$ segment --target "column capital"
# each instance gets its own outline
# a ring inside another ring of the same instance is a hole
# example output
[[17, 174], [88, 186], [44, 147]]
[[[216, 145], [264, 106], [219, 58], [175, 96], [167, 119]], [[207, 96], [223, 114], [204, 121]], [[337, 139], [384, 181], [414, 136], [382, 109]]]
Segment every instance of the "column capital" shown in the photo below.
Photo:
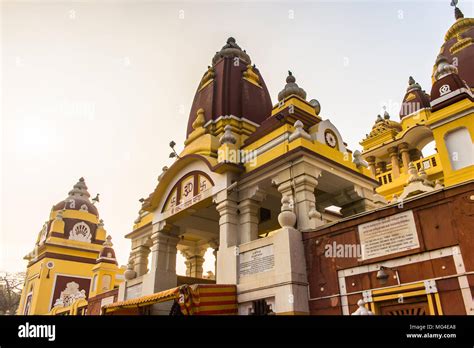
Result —
[[311, 190], [311, 188], [315, 189], [318, 184], [318, 180], [313, 176], [308, 174], [304, 174], [304, 175], [297, 176], [294, 180], [295, 190], [297, 192], [303, 190]]
[[162, 220], [152, 225], [152, 234], [160, 231], [163, 232], [170, 232], [175, 226], [170, 223], [166, 220]]
[[238, 205], [236, 201], [232, 199], [224, 199], [217, 204], [216, 209], [219, 214], [219, 231], [220, 245], [226, 248], [237, 245], [238, 241], [237, 237], [238, 227], [238, 216], [237, 212], [238, 208]]
[[292, 186], [291, 181], [292, 180], [289, 180], [281, 182], [277, 180], [273, 179], [272, 182], [273, 185], [277, 186], [277, 190], [283, 195], [287, 192], [291, 191]]
[[391, 156], [398, 155], [398, 150], [397, 146], [392, 146], [394, 147], [389, 147], [388, 150], [389, 155]]
[[243, 190], [239, 192], [239, 200], [242, 201], [248, 199], [254, 200], [258, 202], [262, 202], [266, 197], [266, 191], [264, 191], [259, 185], [255, 185], [251, 187]]
[[399, 151], [404, 152], [404, 151], [408, 151], [408, 143], [405, 142], [398, 145], [398, 147]]
[[367, 155], [366, 160], [369, 164], [375, 164], [376, 158], [375, 156], [368, 156]]
[[157, 245], [161, 244], [166, 245], [175, 246], [179, 243], [180, 239], [180, 238], [174, 235], [167, 233], [168, 232], [156, 231], [158, 232], [154, 232], [151, 236], [151, 239], [153, 244], [152, 246], [152, 250], [157, 247]]
[[216, 205], [216, 210], [219, 212], [220, 216], [227, 214], [229, 214], [236, 215], [237, 213], [238, 205], [236, 201], [227, 199], [227, 200], [222, 201]]

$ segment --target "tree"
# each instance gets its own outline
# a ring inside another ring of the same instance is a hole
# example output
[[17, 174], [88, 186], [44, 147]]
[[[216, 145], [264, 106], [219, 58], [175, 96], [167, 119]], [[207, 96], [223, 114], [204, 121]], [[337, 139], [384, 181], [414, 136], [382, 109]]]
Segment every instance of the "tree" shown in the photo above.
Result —
[[25, 273], [16, 273], [0, 272], [0, 315], [11, 314], [15, 314], [18, 307], [21, 295], [21, 290], [24, 283]]

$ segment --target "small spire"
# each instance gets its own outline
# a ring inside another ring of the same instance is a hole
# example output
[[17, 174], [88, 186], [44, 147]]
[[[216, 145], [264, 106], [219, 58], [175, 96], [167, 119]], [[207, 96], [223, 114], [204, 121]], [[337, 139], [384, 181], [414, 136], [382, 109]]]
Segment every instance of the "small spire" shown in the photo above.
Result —
[[411, 76], [410, 75], [408, 83], [409, 85], [407, 89], [407, 93], [408, 92], [415, 90], [421, 90], [421, 86], [415, 81], [415, 79]]
[[224, 128], [224, 134], [219, 140], [221, 144], [234, 144], [238, 141], [237, 140], [236, 138], [232, 132], [232, 126], [228, 125], [227, 124]]
[[104, 247], [112, 247], [113, 245], [113, 243], [111, 241], [112, 238], [109, 234], [106, 238], [106, 239], [103, 244]]
[[312, 141], [312, 139], [309, 133], [307, 133], [304, 129], [304, 125], [302, 121], [300, 120], [298, 120], [294, 123], [295, 131], [290, 135], [289, 140], [290, 142], [298, 138], [304, 138], [310, 141]]

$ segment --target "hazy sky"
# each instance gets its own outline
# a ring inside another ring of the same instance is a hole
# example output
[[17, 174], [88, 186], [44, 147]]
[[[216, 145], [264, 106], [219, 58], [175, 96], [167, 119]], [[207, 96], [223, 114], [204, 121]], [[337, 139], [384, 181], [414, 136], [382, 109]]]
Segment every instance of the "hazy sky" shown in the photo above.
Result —
[[[454, 22], [454, 14], [448, 0], [437, 1], [192, 1], [182, 2], [138, 1], [64, 1], [2, 2], [1, 27], [1, 99], [1, 201], [0, 270], [24, 270], [27, 263], [21, 258], [33, 248], [37, 234], [48, 217], [52, 205], [64, 199], [79, 177], [84, 176], [91, 195], [101, 194], [98, 207], [106, 228], [111, 235], [121, 264], [125, 264], [129, 254], [130, 242], [123, 237], [131, 228], [140, 206], [138, 199], [147, 196], [154, 188], [162, 167], [170, 164], [168, 143], [173, 138], [182, 150], [189, 111], [196, 88], [213, 56], [231, 35], [247, 51], [265, 79], [274, 103], [278, 92], [283, 88], [288, 68], [295, 74], [298, 84], [306, 90], [309, 99], [317, 98], [322, 106], [321, 115], [334, 123], [352, 150], [359, 148], [358, 143], [369, 131], [384, 104], [396, 119], [410, 74], [429, 92], [431, 84], [431, 70], [447, 30]], [[474, 2], [461, 0], [459, 5], [466, 17], [473, 17]]]

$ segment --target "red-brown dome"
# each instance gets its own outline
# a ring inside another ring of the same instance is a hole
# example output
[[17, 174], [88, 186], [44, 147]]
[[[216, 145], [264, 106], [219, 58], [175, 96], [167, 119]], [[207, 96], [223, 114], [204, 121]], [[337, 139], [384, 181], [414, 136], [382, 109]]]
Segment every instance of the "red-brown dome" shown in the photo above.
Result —
[[103, 262], [105, 262], [117, 264], [115, 252], [113, 248], [113, 245], [111, 241], [111, 235], [107, 236], [105, 242], [103, 243], [103, 247], [97, 259], [96, 263]]
[[238, 46], [233, 38], [229, 38], [226, 45], [213, 57], [212, 64], [204, 75], [199, 85], [193, 101], [188, 122], [187, 135], [191, 133], [193, 129], [192, 125], [200, 108], [204, 109], [205, 122], [217, 119], [221, 116], [234, 116], [246, 119], [260, 125], [265, 119], [271, 115], [272, 105], [271, 99], [263, 78], [255, 65], [251, 66], [251, 60], [247, 53]]
[[[456, 7], [456, 21], [447, 32], [445, 36], [445, 42], [442, 46], [439, 55], [444, 56], [447, 60], [450, 63], [457, 67], [459, 77], [467, 83], [470, 88], [474, 88], [474, 18], [463, 18], [462, 12]], [[436, 62], [433, 71], [433, 83], [436, 81], [435, 76], [438, 65]]]
[[74, 185], [72, 190], [68, 192], [68, 197], [62, 201], [54, 205], [53, 208], [54, 211], [66, 209], [71, 210], [79, 210], [88, 212], [97, 216], [99, 216], [98, 211], [94, 204], [90, 200], [90, 195], [87, 189], [84, 178], [80, 178], [78, 182]]
[[410, 76], [407, 91], [403, 99], [399, 115], [400, 119], [402, 119], [407, 116], [420, 110], [426, 108], [430, 108], [430, 97], [413, 78], [414, 77]]

